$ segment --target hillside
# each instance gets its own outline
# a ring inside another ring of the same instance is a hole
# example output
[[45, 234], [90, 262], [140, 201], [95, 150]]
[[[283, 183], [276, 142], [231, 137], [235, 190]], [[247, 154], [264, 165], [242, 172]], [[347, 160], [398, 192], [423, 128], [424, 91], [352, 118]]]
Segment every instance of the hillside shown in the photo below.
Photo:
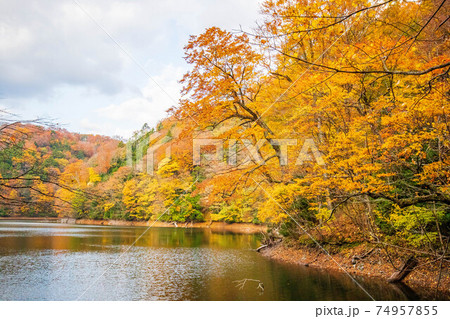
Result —
[[106, 136], [75, 134], [59, 128], [48, 128], [38, 125], [15, 122], [1, 125], [0, 174], [1, 185], [0, 190], [1, 216], [56, 216], [62, 213], [62, 203], [59, 199], [64, 190], [80, 194], [83, 189], [96, 178], [104, 178], [120, 165], [122, 156], [120, 151], [124, 144], [119, 141]]

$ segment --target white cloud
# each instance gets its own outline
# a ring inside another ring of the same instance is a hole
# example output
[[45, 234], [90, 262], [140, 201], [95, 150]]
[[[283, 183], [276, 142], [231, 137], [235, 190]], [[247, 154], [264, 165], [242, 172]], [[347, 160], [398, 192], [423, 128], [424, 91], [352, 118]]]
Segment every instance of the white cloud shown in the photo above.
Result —
[[[181, 86], [178, 81], [186, 71], [183, 68], [170, 65], [165, 67], [159, 75], [153, 77], [153, 80], [149, 79], [147, 84], [140, 90], [140, 96], [126, 100], [118, 104], [111, 104], [105, 107], [100, 108], [95, 111], [100, 117], [101, 122], [111, 120], [117, 123], [117, 127], [126, 128], [127, 135], [123, 137], [129, 137], [133, 131], [140, 128], [145, 122], [153, 127], [168, 114], [165, 112], [179, 100]], [[119, 133], [115, 131], [113, 134], [118, 135]]]
[[[107, 134], [118, 131], [130, 131], [133, 124], [136, 130], [147, 121], [151, 126], [166, 115], [165, 110], [174, 104], [125, 53], [120, 50], [111, 38], [77, 6], [73, 0], [0, 0], [0, 96], [2, 103], [26, 114], [58, 114], [60, 122], [69, 123], [68, 129]], [[134, 0], [77, 0], [94, 19], [141, 64], [174, 99], [178, 101], [179, 87], [177, 82], [185, 66], [183, 59], [183, 48], [191, 34], [200, 34], [206, 27], [216, 26], [228, 29], [237, 29], [241, 25], [248, 29], [257, 17], [258, 0]]]
[[106, 107], [98, 109], [97, 111], [99, 115], [107, 119], [118, 121], [136, 121], [136, 120], [149, 118], [149, 114], [152, 110], [152, 103], [148, 99], [142, 98], [133, 98], [125, 101], [120, 104], [112, 104]]
[[85, 118], [80, 121], [80, 126], [86, 130], [91, 134], [105, 135], [120, 137], [130, 136], [133, 131], [132, 130], [115, 126], [111, 123], [104, 122], [102, 123], [94, 122], [89, 119]]
[[[110, 93], [117, 92], [122, 85], [119, 76], [123, 63], [123, 58], [117, 50], [111, 50], [111, 44], [103, 38], [102, 31], [94, 28], [89, 24], [86, 15], [82, 16], [73, 10], [72, 15], [64, 9], [64, 3], [51, 1], [22, 1], [0, 1], [1, 23], [1, 34], [5, 41], [0, 41], [0, 94], [7, 97], [20, 96], [48, 95], [52, 89], [62, 85], [81, 85], [95, 88], [99, 91]], [[74, 20], [73, 16], [80, 16]]]

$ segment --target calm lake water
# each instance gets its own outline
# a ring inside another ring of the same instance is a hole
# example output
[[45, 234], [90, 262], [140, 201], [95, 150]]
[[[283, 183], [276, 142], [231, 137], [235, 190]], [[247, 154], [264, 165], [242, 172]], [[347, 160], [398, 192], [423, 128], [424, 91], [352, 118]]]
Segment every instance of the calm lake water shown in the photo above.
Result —
[[[259, 236], [227, 233], [216, 233], [206, 229], [160, 228], [149, 229], [134, 245], [129, 247], [147, 228], [139, 227], [88, 226], [20, 221], [0, 220], [0, 300], [220, 300], [369, 300], [368, 296], [344, 274], [327, 272], [311, 268], [283, 264], [266, 259], [253, 250], [259, 245]], [[404, 300], [411, 297], [408, 292], [379, 281], [362, 278], [356, 278], [377, 300]], [[247, 278], [261, 281], [265, 291], [257, 288], [258, 282], [250, 281], [241, 289], [233, 282]]]

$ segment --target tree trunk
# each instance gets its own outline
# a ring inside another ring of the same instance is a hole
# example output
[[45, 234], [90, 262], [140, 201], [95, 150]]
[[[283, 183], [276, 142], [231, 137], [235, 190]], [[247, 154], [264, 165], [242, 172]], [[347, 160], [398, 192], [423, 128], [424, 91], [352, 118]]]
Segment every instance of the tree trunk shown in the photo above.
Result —
[[375, 250], [375, 248], [374, 248], [369, 251], [361, 255], [354, 255], [352, 258], [351, 262], [352, 264], [356, 264], [359, 260], [362, 260], [370, 256]]
[[258, 252], [259, 252], [263, 249], [269, 247], [269, 245], [265, 244], [267, 245], [262, 245], [255, 250]]
[[403, 265], [398, 271], [394, 272], [388, 280], [388, 282], [393, 283], [400, 282], [413, 271], [413, 269], [417, 266], [418, 262], [414, 256], [410, 256]]

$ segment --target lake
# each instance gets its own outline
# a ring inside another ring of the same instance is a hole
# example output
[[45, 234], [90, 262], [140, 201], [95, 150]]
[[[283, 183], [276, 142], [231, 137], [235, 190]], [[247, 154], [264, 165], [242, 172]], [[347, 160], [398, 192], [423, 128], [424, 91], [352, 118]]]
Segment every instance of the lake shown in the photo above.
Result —
[[[259, 236], [218, 232], [207, 229], [163, 228], [125, 227], [70, 225], [44, 222], [0, 220], [0, 300], [369, 300], [368, 296], [345, 274], [328, 272], [308, 267], [284, 264], [264, 258], [254, 250], [260, 245]], [[377, 300], [405, 300], [412, 297], [403, 291], [382, 281], [357, 277], [358, 282]], [[242, 286], [237, 286], [245, 279], [250, 279]]]

